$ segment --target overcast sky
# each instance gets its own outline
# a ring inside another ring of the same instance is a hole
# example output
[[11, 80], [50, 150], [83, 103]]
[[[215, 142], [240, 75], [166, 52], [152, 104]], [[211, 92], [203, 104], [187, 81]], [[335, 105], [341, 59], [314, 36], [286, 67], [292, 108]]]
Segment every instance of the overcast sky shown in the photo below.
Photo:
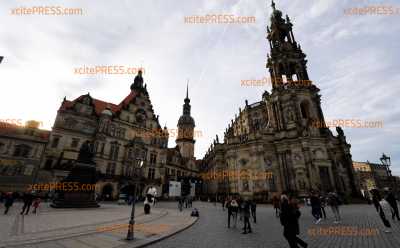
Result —
[[[69, 101], [89, 92], [95, 98], [118, 104], [129, 92], [134, 75], [80, 75], [74, 73], [74, 68], [101, 65], [119, 65], [145, 68], [144, 77], [156, 114], [160, 115], [161, 126], [167, 123], [168, 128], [176, 128], [185, 95], [186, 83], [189, 78], [189, 94], [197, 130], [202, 131], [203, 136], [197, 138], [195, 152], [197, 158], [202, 158], [210, 143], [217, 133], [222, 139], [225, 128], [247, 99], [252, 103], [260, 100], [263, 92], [271, 89], [271, 85], [247, 87], [240, 85], [241, 80], [261, 79], [269, 75], [265, 65], [269, 47], [265, 37], [271, 9], [269, 0], [98, 0], [39, 1], [32, 0], [1, 0], [0, 5], [0, 55], [5, 56], [0, 68], [0, 79], [2, 86], [0, 93], [0, 119], [35, 119], [43, 122], [45, 128], [50, 129], [53, 124], [57, 111], [65, 95]], [[399, 58], [400, 52], [400, 13], [393, 15], [344, 16], [344, 8], [362, 7], [383, 2], [385, 6], [400, 8], [400, 4], [395, 1], [331, 0], [276, 0], [276, 7], [289, 16], [294, 24], [294, 35], [307, 56], [309, 77], [321, 89], [323, 110], [326, 120], [343, 119], [357, 119], [369, 121], [383, 121], [383, 128], [343, 128], [351, 148], [353, 160], [377, 162], [383, 151], [391, 157], [395, 174], [400, 175], [400, 86]], [[184, 22], [184, 16], [230, 14], [237, 16], [254, 16], [257, 22], [245, 24], [188, 24]], [[82, 9], [83, 15], [65, 16], [27, 15], [19, 16], [10, 14], [13, 7], [56, 6]], [[175, 146], [175, 141], [170, 138], [169, 147]]]

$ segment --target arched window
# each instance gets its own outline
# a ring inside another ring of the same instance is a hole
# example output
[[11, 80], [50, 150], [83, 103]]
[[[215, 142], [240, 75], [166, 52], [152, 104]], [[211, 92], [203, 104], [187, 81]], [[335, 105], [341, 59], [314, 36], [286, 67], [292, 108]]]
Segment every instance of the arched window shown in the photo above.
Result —
[[305, 119], [309, 119], [310, 117], [310, 105], [308, 101], [303, 101], [300, 105], [302, 118]]

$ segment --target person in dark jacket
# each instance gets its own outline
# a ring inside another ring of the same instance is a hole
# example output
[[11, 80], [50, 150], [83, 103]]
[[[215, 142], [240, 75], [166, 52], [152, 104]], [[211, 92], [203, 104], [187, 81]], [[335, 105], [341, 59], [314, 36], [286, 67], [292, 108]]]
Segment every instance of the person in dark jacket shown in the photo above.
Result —
[[371, 192], [373, 196], [373, 201], [375, 206], [376, 206], [375, 203], [377, 200], [378, 204], [378, 212], [381, 219], [385, 227], [389, 230], [391, 229], [391, 225], [389, 221], [387, 219], [385, 213], [384, 208], [383, 208], [381, 203], [382, 199], [381, 195], [379, 191], [375, 189], [374, 188]]
[[228, 228], [230, 228], [230, 221], [231, 215], [233, 218], [232, 214], [233, 215], [231, 203], [231, 199], [229, 198], [227, 201], [225, 208], [226, 207], [228, 211]]
[[321, 212], [323, 216], [324, 219], [326, 219], [326, 214], [325, 210], [326, 204], [326, 198], [325, 196], [321, 196], [320, 198], [321, 206]]
[[298, 244], [304, 248], [308, 247], [308, 244], [296, 236], [300, 234], [299, 222], [298, 221], [301, 214], [298, 208], [297, 204], [293, 199], [289, 200], [286, 195], [281, 195], [281, 208], [280, 219], [281, 223], [284, 228], [283, 234], [286, 240], [288, 241], [290, 248], [299, 248]]
[[279, 217], [280, 209], [280, 202], [279, 198], [275, 195], [272, 199], [272, 203], [275, 210], [276, 217]]
[[386, 200], [389, 204], [392, 210], [392, 218], [394, 221], [395, 217], [400, 221], [398, 205], [397, 206], [397, 201], [392, 191], [388, 192], [388, 193], [386, 197]]
[[[24, 213], [25, 212], [25, 215], [28, 215], [29, 211], [33, 201], [33, 194], [32, 196], [31, 192], [25, 192], [23, 196], [23, 201], [24, 203], [21, 213], [22, 216]], [[26, 213], [25, 211], [26, 210]]]
[[316, 194], [318, 193], [313, 192], [310, 198], [310, 201], [312, 210], [312, 214], [316, 220], [316, 222], [314, 223], [318, 224], [322, 219], [321, 206], [321, 202], [319, 196]]
[[253, 200], [250, 202], [251, 214], [253, 218], [254, 223], [256, 223], [256, 204], [254, 200]]
[[375, 207], [377, 212], [379, 213], [380, 211], [380, 206], [379, 201], [382, 199], [379, 199], [379, 195], [376, 190], [371, 190], [372, 197], [372, 201]]
[[13, 204], [14, 200], [13, 194], [11, 192], [4, 194], [4, 203], [5, 209], [4, 214], [6, 215], [8, 212], [10, 208]]
[[242, 235], [243, 234], [251, 233], [252, 232], [250, 223], [249, 218], [250, 220], [250, 202], [247, 200], [243, 202], [243, 209], [242, 207], [244, 223], [243, 231]]

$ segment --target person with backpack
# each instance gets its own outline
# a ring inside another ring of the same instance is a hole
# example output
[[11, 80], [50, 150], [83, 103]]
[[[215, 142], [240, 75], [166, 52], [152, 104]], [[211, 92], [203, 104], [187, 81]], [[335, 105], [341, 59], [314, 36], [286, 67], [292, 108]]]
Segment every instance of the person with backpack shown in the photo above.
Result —
[[339, 198], [337, 194], [333, 192], [330, 192], [328, 195], [328, 205], [330, 206], [335, 218], [334, 224], [340, 223], [341, 219], [339, 208], [340, 202]]

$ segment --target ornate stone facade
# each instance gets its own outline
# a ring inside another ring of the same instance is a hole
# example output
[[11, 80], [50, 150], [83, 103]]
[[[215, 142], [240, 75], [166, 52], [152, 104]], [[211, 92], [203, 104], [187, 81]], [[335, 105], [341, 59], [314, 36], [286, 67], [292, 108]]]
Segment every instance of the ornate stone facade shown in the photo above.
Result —
[[[97, 191], [103, 198], [114, 199], [118, 197], [118, 193], [130, 193], [134, 182], [140, 181], [141, 185], [138, 189], [137, 195], [143, 195], [151, 187], [156, 187], [159, 196], [167, 192], [168, 180], [176, 179], [178, 175], [196, 176], [198, 171], [193, 153], [186, 153], [177, 148], [168, 148], [168, 142], [169, 136], [167, 127], [161, 128], [158, 115], [155, 115], [146, 86], [139, 71], [131, 87], [131, 93], [119, 104], [108, 103], [94, 98], [89, 94], [83, 95], [72, 101], [64, 99], [59, 110], [50, 136], [50, 140], [42, 166], [43, 171], [52, 171], [54, 177], [59, 180], [66, 176], [78, 154], [79, 149], [82, 143], [88, 140], [95, 144], [95, 160], [99, 177]], [[132, 141], [135, 137], [139, 137], [145, 142], [147, 151], [143, 169], [137, 170], [135, 163], [136, 150], [134, 150]]]
[[[204, 157], [202, 167], [204, 172], [217, 171], [221, 172], [234, 170], [241, 172], [248, 171], [252, 173], [266, 172], [273, 173], [271, 178], [253, 180], [245, 175], [233, 179], [228, 176], [218, 180], [208, 181], [204, 188], [206, 194], [219, 194], [238, 193], [244, 195], [251, 195], [265, 199], [270, 197], [272, 193], [280, 193], [284, 191], [290, 191], [304, 197], [311, 190], [317, 190], [321, 191], [336, 190], [348, 195], [357, 195], [359, 191], [353, 168], [350, 147], [341, 128], [337, 128], [338, 135], [334, 136], [328, 128], [319, 128], [311, 125], [312, 121], [324, 119], [318, 87], [309, 80], [306, 64], [307, 60], [299, 44], [295, 40], [292, 30], [292, 24], [288, 16], [283, 20], [281, 11], [274, 9], [276, 4], [272, 3], [273, 12], [270, 19], [271, 24], [267, 29], [267, 38], [272, 53], [268, 56], [266, 66], [269, 70], [272, 83], [272, 93], [265, 91], [262, 100], [249, 105], [247, 99], [243, 110], [239, 108], [239, 112], [225, 130], [223, 143], [218, 142], [218, 136]], [[297, 82], [308, 82], [307, 84]]]

